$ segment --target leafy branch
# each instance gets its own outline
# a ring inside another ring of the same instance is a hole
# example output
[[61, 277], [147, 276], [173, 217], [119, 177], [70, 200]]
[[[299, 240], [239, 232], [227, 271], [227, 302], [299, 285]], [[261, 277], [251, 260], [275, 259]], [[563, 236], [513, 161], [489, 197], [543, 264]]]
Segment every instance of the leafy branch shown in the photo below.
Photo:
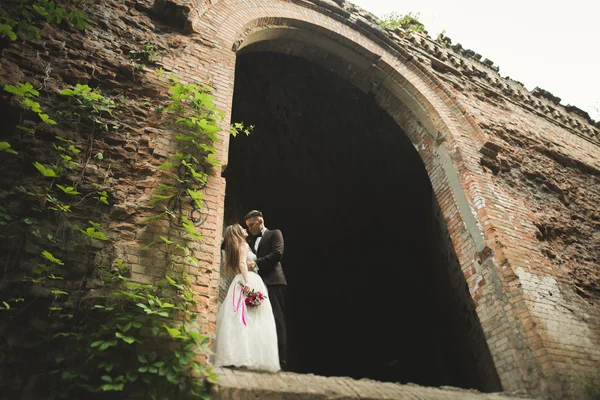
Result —
[[15, 7], [8, 9], [0, 8], [0, 38], [7, 37], [11, 40], [16, 40], [18, 35], [21, 34], [30, 39], [41, 39], [41, 30], [39, 25], [42, 20], [55, 25], [59, 25], [65, 21], [71, 26], [84, 30], [89, 24], [88, 19], [82, 11], [76, 8], [70, 10], [57, 6], [55, 2], [51, 0], [22, 0], [17, 3]]
[[383, 16], [379, 23], [382, 28], [393, 30], [398, 28], [408, 32], [414, 33], [423, 32], [425, 29], [424, 25], [418, 20], [419, 16], [419, 13], [414, 14], [409, 12], [408, 14], [402, 15], [396, 12], [392, 12]]

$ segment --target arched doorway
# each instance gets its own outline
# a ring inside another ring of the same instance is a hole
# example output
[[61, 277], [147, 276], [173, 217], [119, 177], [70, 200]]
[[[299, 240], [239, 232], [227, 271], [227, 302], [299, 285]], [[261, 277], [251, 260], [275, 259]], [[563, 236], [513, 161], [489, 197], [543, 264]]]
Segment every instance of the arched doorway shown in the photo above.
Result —
[[[482, 150], [490, 139], [478, 124], [478, 120], [460, 98], [461, 87], [448, 84], [438, 69], [437, 57], [446, 53], [435, 42], [423, 37], [401, 37], [378, 29], [373, 18], [348, 3], [315, 1], [293, 2], [278, 0], [255, 0], [248, 2], [221, 0], [210, 4], [208, 10], [199, 3], [196, 12], [189, 15], [188, 26], [197, 35], [181, 47], [184, 62], [175, 67], [191, 81], [206, 80], [214, 90], [217, 105], [226, 111], [223, 129], [230, 120], [234, 95], [234, 78], [236, 71], [236, 58], [246, 52], [269, 51], [303, 58], [330, 71], [372, 98], [402, 129], [420, 156], [435, 196], [430, 213], [433, 221], [433, 241], [440, 244], [434, 266], [444, 265], [448, 283], [442, 306], [452, 312], [442, 324], [452, 325], [451, 319], [458, 315], [470, 338], [477, 337], [486, 342], [505, 390], [524, 389], [535, 395], [549, 392], [551, 377], [557, 375], [552, 362], [548, 360], [543, 330], [533, 328], [538, 322], [530, 312], [531, 303], [523, 290], [512, 265], [518, 255], [509, 257], [505, 251], [519, 247], [505, 248], [504, 225], [505, 213], [496, 211], [505, 207], [503, 192], [498, 192], [493, 179], [480, 166]], [[218, 275], [221, 225], [237, 218], [230, 212], [226, 216], [223, 201], [226, 185], [231, 187], [231, 180], [215, 176], [212, 182], [215, 209], [213, 237], [211, 270]], [[226, 278], [211, 287], [208, 294], [207, 317], [212, 333], [222, 286], [227, 285]], [[475, 350], [486, 344], [459, 345], [457, 341], [453, 350], [458, 354], [474, 351], [477, 371], [490, 371], [483, 352]], [[225, 165], [230, 164], [229, 139], [225, 129], [216, 152]], [[290, 230], [276, 220], [268, 219], [270, 226]], [[473, 325], [473, 307], [481, 323]], [[471, 333], [481, 327], [486, 336]], [[529, 260], [518, 260], [517, 264], [526, 266]], [[443, 337], [465, 337], [462, 333]]]
[[231, 141], [227, 171], [225, 222], [239, 222], [246, 210], [260, 208], [265, 215], [267, 227], [280, 228], [284, 233], [286, 244], [284, 267], [289, 278], [288, 301], [290, 366], [293, 371], [331, 376], [349, 376], [436, 386], [447, 385], [491, 391], [502, 390], [479, 321], [423, 162], [407, 135], [379, 105], [375, 99], [330, 71], [302, 58], [266, 51], [259, 44], [240, 53], [237, 58], [232, 120], [257, 125], [254, 134]]

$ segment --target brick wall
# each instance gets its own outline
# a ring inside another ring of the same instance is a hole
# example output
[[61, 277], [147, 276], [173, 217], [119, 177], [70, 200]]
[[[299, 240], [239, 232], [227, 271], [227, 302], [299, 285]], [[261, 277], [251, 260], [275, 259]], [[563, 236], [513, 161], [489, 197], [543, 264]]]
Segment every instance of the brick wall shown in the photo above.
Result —
[[[583, 387], [597, 376], [599, 359], [595, 353], [598, 338], [592, 326], [598, 312], [575, 297], [571, 288], [553, 285], [551, 291], [565, 293], [559, 302], [567, 309], [578, 303], [590, 317], [586, 322], [567, 319], [568, 311], [556, 311], [561, 317], [554, 315], [580, 337], [588, 353], [585, 357], [565, 341], [560, 351], [546, 332], [560, 336], [550, 324], [541, 322], [540, 313], [544, 308], [541, 297], [532, 296], [531, 288], [542, 282], [552, 285], [553, 272], [536, 267], [547, 265], [548, 261], [541, 249], [530, 213], [518, 193], [508, 193], [499, 187], [493, 174], [482, 168], [480, 150], [490, 139], [478, 116], [479, 104], [471, 105], [464, 99], [470, 95], [468, 90], [459, 91], [465, 81], [477, 81], [476, 77], [449, 78], [433, 60], [452, 63], [475, 72], [482, 70], [484, 79], [511, 94], [511, 110], [484, 108], [494, 121], [502, 111], [509, 118], [513, 118], [512, 109], [520, 109], [534, 125], [551, 125], [557, 136], [565, 140], [580, 143], [581, 152], [574, 151], [571, 158], [591, 164], [598, 155], [598, 146], [592, 142], [597, 134], [597, 128], [575, 114], [556, 105], [550, 107], [544, 98], [520, 94], [513, 81], [499, 82], [495, 69], [465, 55], [458, 50], [436, 48], [430, 41], [379, 33], [372, 25], [372, 16], [347, 4], [340, 7], [323, 1], [298, 5], [275, 1], [235, 2], [223, 1], [211, 8], [192, 24], [197, 35], [216, 39], [215, 47], [202, 54], [215, 64], [208, 69], [224, 107], [231, 103], [233, 72], [235, 58], [231, 48], [246, 51], [265, 49], [301, 56], [319, 63], [352, 81], [359, 87], [374, 93], [382, 107], [397, 120], [419, 150], [429, 174], [459, 261], [467, 282], [493, 358], [504, 388], [508, 390], [523, 388], [536, 394], [583, 393]], [[584, 377], [565, 366], [583, 362], [588, 368], [589, 375]], [[517, 96], [523, 97], [523, 107], [518, 104]]]
[[[459, 48], [443, 48], [428, 38], [378, 30], [371, 14], [343, 2], [316, 1], [295, 3], [273, 0], [198, 2], [168, 1], [156, 2], [186, 9], [172, 18], [165, 18], [151, 1], [107, 2], [90, 5], [86, 11], [94, 16], [89, 36], [81, 38], [47, 28], [52, 39], [4, 46], [0, 79], [10, 83], [25, 79], [53, 90], [78, 82], [99, 82], [116, 97], [120, 93], [151, 102], [161, 98], [167, 80], [149, 73], [135, 77], [125, 53], [137, 43], [157, 42], [163, 54], [159, 65], [185, 82], [207, 82], [214, 89], [219, 107], [225, 111], [217, 157], [226, 164], [229, 139], [227, 128], [234, 91], [235, 50], [253, 51], [249, 43], [311, 59], [341, 75], [366, 92], [370, 92], [411, 138], [424, 163], [504, 390], [525, 389], [534, 394], [558, 398], [583, 396], [584, 391], [600, 384], [600, 314], [598, 310], [598, 254], [585, 249], [598, 244], [596, 215], [585, 200], [597, 198], [599, 167], [598, 126], [578, 112], [555, 104], [550, 97], [526, 92], [518, 83], [500, 78], [495, 69]], [[164, 154], [173, 150], [173, 139], [158, 126], [146, 126], [140, 121], [152, 121], [152, 113], [134, 108], [131, 118], [124, 118], [126, 127], [100, 143], [114, 166], [110, 184], [114, 189], [113, 206], [101, 216], [116, 240], [113, 248], [100, 252], [100, 258], [124, 257], [132, 266], [135, 281], [153, 282], [165, 257], [158, 251], [141, 251], [145, 241], [173, 228], [166, 225], [149, 229], [139, 224], [148, 211], [141, 205], [150, 195]], [[220, 247], [224, 213], [225, 181], [216, 170], [206, 187], [206, 220], [199, 229], [205, 240], [191, 245], [201, 265], [193, 274], [206, 334], [214, 333], [220, 286]], [[566, 178], [557, 185], [550, 180], [541, 183], [558, 193], [554, 197], [538, 198], [545, 188], [527, 183], [533, 172], [543, 167], [547, 177], [559, 173]], [[542, 234], [553, 227], [559, 232], [592, 231], [592, 241], [571, 235], [568, 241]], [[544, 217], [550, 211], [557, 213], [557, 224], [550, 226]], [[98, 168], [95, 180], [103, 180], [103, 172]], [[497, 155], [483, 160], [486, 150]], [[575, 225], [559, 218], [568, 215]], [[583, 248], [573, 253], [572, 244]], [[556, 201], [569, 209], [566, 213]]]

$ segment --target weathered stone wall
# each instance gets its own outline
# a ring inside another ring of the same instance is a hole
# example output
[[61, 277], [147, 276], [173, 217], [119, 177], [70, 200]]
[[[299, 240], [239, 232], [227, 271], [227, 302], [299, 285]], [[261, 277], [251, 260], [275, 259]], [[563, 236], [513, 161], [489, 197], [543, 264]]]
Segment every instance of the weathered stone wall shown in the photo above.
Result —
[[[112, 269], [116, 259], [123, 260], [131, 270], [128, 276], [131, 282], [154, 284], [169, 274], [168, 255], [162, 246], [143, 247], [166, 236], [186, 244], [200, 263], [188, 271], [196, 297], [203, 333], [211, 336], [215, 328], [216, 289], [219, 282], [219, 255], [215, 242], [221, 235], [223, 194], [224, 182], [213, 170], [205, 194], [205, 207], [195, 229], [204, 236], [203, 242], [186, 240], [181, 225], [174, 220], [145, 224], [144, 220], [161, 209], [149, 204], [155, 188], [173, 177], [158, 169], [176, 149], [174, 133], [164, 126], [164, 108], [169, 95], [169, 75], [180, 77], [186, 82], [205, 83], [187, 65], [179, 64], [180, 56], [194, 41], [169, 24], [173, 19], [156, 18], [144, 2], [101, 1], [78, 4], [90, 20], [90, 26], [82, 32], [64, 23], [58, 26], [40, 21], [41, 39], [0, 40], [1, 61], [0, 86], [28, 82], [41, 93], [35, 99], [58, 125], [41, 124], [38, 116], [27, 110], [17, 98], [5, 91], [0, 92], [1, 140], [9, 142], [19, 155], [0, 153], [2, 172], [0, 179], [2, 208], [14, 218], [2, 226], [2, 265], [0, 291], [2, 300], [23, 298], [23, 304], [12, 304], [19, 312], [2, 312], [0, 326], [0, 398], [28, 398], [39, 383], [34, 377], [50, 371], [37, 371], [38, 365], [48, 365], [54, 354], [32, 354], [33, 338], [61, 327], [48, 319], [48, 307], [74, 310], [94, 303], [94, 298], [103, 297], [105, 284], [94, 272], [97, 268]], [[47, 166], [55, 164], [60, 158], [56, 145], [69, 146], [57, 138], [58, 134], [81, 152], [72, 154], [76, 167], [64, 171], [53, 183], [67, 187], [75, 186], [81, 194], [77, 199], [59, 193], [59, 200], [72, 204], [67, 221], [58, 214], [40, 210], [49, 200], [22, 193], [21, 187], [32, 193], [41, 192], [49, 185], [50, 179], [42, 177], [31, 163], [38, 162]], [[76, 119], [74, 100], [59, 95], [60, 90], [85, 83], [116, 104], [111, 116], [105, 113], [101, 117], [108, 125], [107, 130], [83, 117]], [[57, 299], [43, 283], [24, 281], [38, 263], [43, 250], [49, 251], [64, 263], [67, 274], [52, 283], [52, 288], [63, 290], [71, 294]], [[74, 226], [86, 229], [90, 220], [99, 223], [110, 240], [87, 240]], [[151, 44], [158, 54], [151, 61], [135, 61], [130, 53], [142, 51], [145, 44]], [[107, 204], [98, 201], [100, 191], [107, 192]], [[22, 125], [32, 131], [16, 130], [15, 125]], [[155, 72], [160, 66], [166, 71], [160, 76]]]
[[[433, 214], [431, 232], [431, 255], [435, 272], [432, 284], [434, 292], [438, 295], [439, 303], [435, 306], [441, 316], [440, 326], [437, 331], [444, 350], [446, 359], [453, 359], [459, 355], [469, 361], [459, 366], [449, 366], [446, 373], [452, 378], [466, 383], [463, 387], [476, 387], [473, 383], [482, 382], [479, 386], [487, 392], [502, 391], [497, 372], [503, 372], [503, 363], [491, 363], [491, 355], [481, 327], [469, 289], [465, 283], [465, 276], [453, 247], [440, 205], [433, 199]], [[488, 302], [495, 303], [499, 300], [497, 291], [490, 287], [483, 297]], [[494, 280], [488, 275], [494, 273], [489, 269], [483, 279]], [[495, 368], [489, 367], [493, 364]]]
[[[76, 213], [83, 226], [92, 216], [106, 227], [113, 244], [83, 255], [74, 247], [60, 257], [74, 266], [74, 275], [64, 285], [79, 285], [88, 268], [77, 271], [76, 265], [122, 258], [132, 265], [132, 277], [139, 282], [150, 282], [161, 273], [164, 253], [142, 250], [143, 244], [174, 228], [168, 224], [150, 229], [140, 223], [151, 211], [145, 207], [162, 173], [157, 169], [174, 146], [172, 133], [164, 131], [152, 109], [164, 101], [168, 78], [155, 76], [151, 67], [136, 69], [127, 55], [149, 41], [161, 52], [157, 65], [186, 82], [208, 82], [217, 94], [217, 105], [230, 116], [235, 66], [235, 51], [251, 43], [277, 46], [279, 39], [287, 39], [297, 55], [323, 62], [316, 54], [328, 53], [330, 68], [376, 98], [379, 104], [398, 122], [418, 149], [427, 169], [504, 390], [525, 389], [534, 394], [558, 398], [582, 398], [600, 386], [600, 348], [598, 200], [600, 196], [599, 125], [575, 107], [559, 105], [556, 97], [542, 90], [527, 91], [517, 82], [501, 77], [491, 62], [458, 45], [449, 48], [421, 35], [380, 31], [372, 15], [344, 1], [323, 0], [288, 2], [275, 0], [190, 2], [167, 0], [103, 1], [84, 6], [92, 24], [84, 34], [45, 25], [40, 40], [2, 41], [1, 83], [30, 82], [43, 93], [42, 107], [61, 108], [57, 92], [68, 84], [87, 83], [114, 98], [124, 97], [114, 122], [120, 129], [107, 132], [60, 131], [84, 150], [79, 160], [86, 174], [66, 177], [66, 182], [80, 181], [87, 193], [97, 191], [95, 184], [110, 191], [109, 206], [82, 202]], [[225, 181], [218, 176], [211, 176], [206, 191], [206, 219], [200, 228], [204, 241], [191, 245], [201, 265], [193, 275], [207, 334], [214, 331], [219, 283], [220, 239], [222, 230]], [[19, 182], [41, 185], [31, 164], [32, 160], [48, 163], [57, 155], [46, 151], [58, 127], [40, 128], [33, 137], [8, 128], [21, 121], [19, 105], [2, 93], [2, 136], [21, 154], [17, 159], [2, 154], [4, 203], [16, 211], [25, 205], [17, 192], [8, 190]], [[7, 242], [3, 262], [18, 266], [40, 251], [19, 227], [17, 242]], [[8, 294], [22, 275], [2, 274], [2, 289]], [[218, 159], [227, 162], [228, 135], [221, 133]], [[23, 319], [25, 329], [38, 329], [34, 321]], [[35, 116], [25, 114], [22, 124], [28, 127]], [[98, 152], [105, 154], [102, 163], [92, 157]], [[19, 334], [4, 332], [3, 338], [15, 337]], [[14, 342], [4, 340], [4, 348]]]
[[[437, 165], [442, 165], [444, 184], [436, 189], [438, 199], [449, 193], [449, 203], [440, 202], [455, 247], [504, 386], [508, 388], [524, 387], [533, 392], [559, 396], [563, 393], [583, 393], [597, 382], [598, 358], [595, 354], [598, 338], [593, 329], [595, 316], [587, 318], [586, 329], [579, 328], [579, 322], [570, 322], [567, 336], [579, 331], [586, 355], [570, 344], [569, 350], [555, 348], [539, 320], [540, 310], [551, 308], [541, 296], [534, 297], [517, 276], [549, 261], [542, 251], [530, 213], [524, 210], [519, 224], [507, 224], [511, 219], [502, 211], [526, 200], [519, 191], [509, 195], [499, 189], [489, 158], [494, 159], [495, 146], [477, 113], [487, 108], [480, 99], [491, 97], [503, 98], [506, 107], [520, 110], [514, 114], [506, 110], [505, 115], [514, 123], [520, 120], [514, 116], [521, 114], [526, 123], [541, 127], [553, 126], [550, 134], [579, 143], [580, 152], [573, 156], [573, 160], [597, 159], [598, 126], [576, 107], [557, 105], [557, 98], [540, 89], [529, 93], [518, 83], [501, 77], [493, 63], [458, 45], [450, 49], [426, 37], [398, 32], [383, 32], [375, 26], [376, 18], [346, 2], [315, 1], [298, 4], [306, 9], [278, 2], [263, 2], [261, 7], [221, 2], [191, 24], [198, 33], [215, 31], [225, 51], [232, 43], [233, 49], [281, 51], [311, 59], [328, 67], [337, 58], [345, 59], [345, 67], [331, 68], [366, 91], [374, 93], [380, 103], [399, 123], [419, 148], [431, 177]], [[414, 123], [421, 120], [425, 128], [444, 143], [439, 148], [427, 138], [413, 137], [407, 126]], [[597, 315], [593, 303], [588, 306], [575, 298], [564, 302], [570, 309], [573, 302], [591, 315]], [[581, 374], [568, 367], [572, 362], [585, 366], [586, 374]], [[593, 268], [571, 266], [585, 275], [593, 276]], [[447, 174], [453, 169], [457, 169], [458, 189]], [[233, 77], [219, 67], [213, 72], [227, 80]], [[572, 289], [566, 286], [549, 291], [565, 290], [564, 299], [571, 298]], [[583, 258], [598, 259], [590, 250], [582, 248]], [[596, 182], [588, 167], [580, 177]], [[563, 318], [564, 327], [570, 320], [559, 311], [549, 318]], [[412, 112], [407, 113], [394, 97], [402, 99]], [[222, 99], [230, 98], [229, 86], [225, 85]], [[211, 54], [226, 57], [226, 52], [215, 49]], [[392, 88], [396, 84], [402, 86], [411, 94]], [[429, 164], [428, 157], [432, 155], [441, 161]], [[331, 54], [326, 59], [318, 56], [324, 52]], [[499, 110], [491, 110], [493, 121]]]
[[503, 246], [495, 251], [504, 256], [504, 265], [510, 265], [514, 275], [510, 278], [519, 282], [531, 306], [529, 327], [538, 331], [546, 349], [542, 358], [550, 370], [560, 376], [562, 388], [567, 392], [582, 390], [574, 375], [590, 388], [596, 385], [598, 374], [600, 318], [598, 307], [600, 282], [599, 223], [597, 205], [600, 200], [600, 150], [596, 142], [583, 135], [568, 131], [558, 123], [534, 115], [533, 111], [519, 107], [501, 96], [480, 93], [473, 83], [466, 83], [470, 90], [461, 91], [458, 96], [490, 140], [482, 147], [480, 164], [486, 173], [493, 176], [489, 189], [498, 194], [499, 201], [486, 204], [495, 211], [493, 218], [497, 227], [490, 235]]

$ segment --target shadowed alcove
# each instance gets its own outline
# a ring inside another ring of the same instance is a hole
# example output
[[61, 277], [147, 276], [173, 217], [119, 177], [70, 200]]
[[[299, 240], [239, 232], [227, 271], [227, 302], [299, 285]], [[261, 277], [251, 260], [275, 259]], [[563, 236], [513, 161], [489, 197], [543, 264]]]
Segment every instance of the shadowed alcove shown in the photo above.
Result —
[[416, 150], [398, 125], [373, 99], [333, 73], [301, 58], [270, 52], [248, 52], [237, 57], [232, 121], [257, 126], [252, 134], [231, 139], [228, 165], [224, 173], [227, 180], [225, 223], [242, 222], [244, 213], [255, 208], [263, 211], [266, 227], [282, 229], [285, 241], [284, 269], [288, 279], [287, 308], [289, 352], [289, 366], [292, 371], [330, 376], [365, 377], [383, 381], [408, 382], [431, 386], [448, 385], [491, 391], [501, 390], [499, 380], [425, 168]]

